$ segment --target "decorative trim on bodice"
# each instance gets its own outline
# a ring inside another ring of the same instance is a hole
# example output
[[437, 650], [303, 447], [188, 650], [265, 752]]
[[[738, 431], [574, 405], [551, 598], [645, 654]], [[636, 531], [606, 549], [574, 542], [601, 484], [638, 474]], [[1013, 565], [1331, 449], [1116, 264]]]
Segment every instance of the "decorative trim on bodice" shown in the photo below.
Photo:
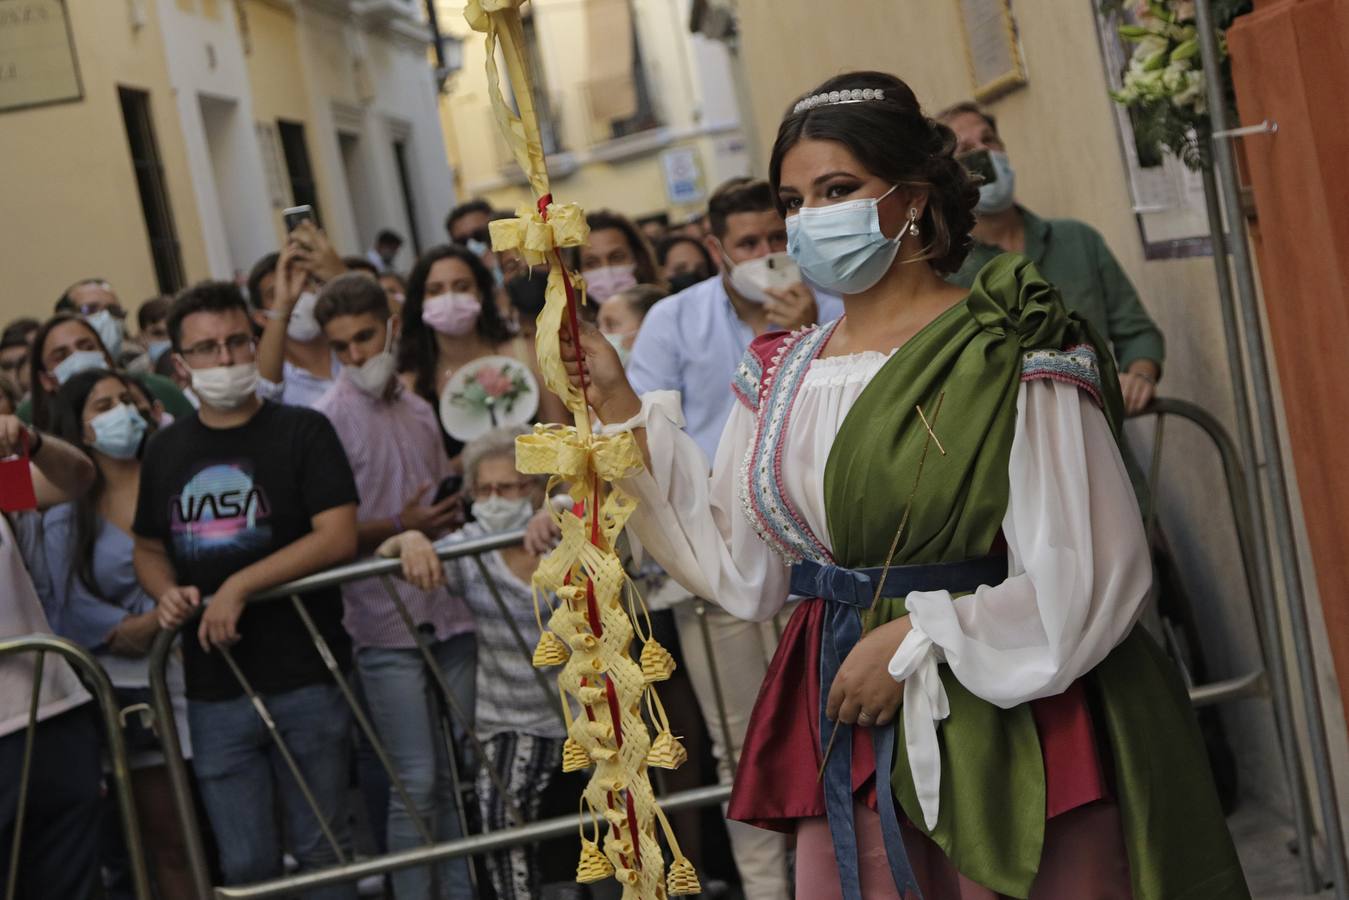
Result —
[[1075, 386], [1088, 393], [1099, 408], [1103, 403], [1103, 393], [1097, 354], [1090, 344], [1080, 344], [1061, 350], [1035, 350], [1024, 353], [1021, 381], [1026, 382], [1043, 379], [1048, 379]]
[[737, 399], [752, 412], [758, 413], [763, 368], [759, 357], [751, 350], [747, 350], [736, 370], [732, 383], [732, 389]]
[[790, 563], [806, 558], [822, 563], [832, 562], [832, 555], [810, 529], [799, 512], [787, 497], [782, 478], [782, 458], [792, 411], [803, 377], [831, 335], [836, 323], [812, 328], [791, 334], [782, 342], [763, 376], [758, 398], [755, 437], [742, 464], [740, 483], [741, 504], [748, 520], [767, 545]]

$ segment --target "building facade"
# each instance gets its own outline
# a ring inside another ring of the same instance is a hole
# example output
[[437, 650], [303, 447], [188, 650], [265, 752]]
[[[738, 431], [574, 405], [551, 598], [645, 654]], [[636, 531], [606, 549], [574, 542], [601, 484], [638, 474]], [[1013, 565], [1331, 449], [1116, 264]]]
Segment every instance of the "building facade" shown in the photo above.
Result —
[[[638, 218], [665, 216], [674, 223], [701, 212], [712, 189], [723, 180], [750, 172], [750, 149], [742, 126], [727, 47], [689, 32], [690, 0], [535, 0], [523, 10], [554, 192], [561, 200], [578, 202], [588, 210], [610, 208]], [[464, 23], [462, 3], [438, 0], [440, 29], [457, 43], [463, 66], [450, 77], [441, 103], [446, 139], [460, 197], [485, 197], [508, 211], [531, 199], [527, 185], [496, 128], [487, 91], [484, 40]]]
[[[60, 292], [76, 278], [97, 275], [110, 280], [128, 306], [203, 278], [237, 279], [285, 238], [280, 212], [290, 205], [311, 204], [340, 253], [363, 253], [381, 228], [391, 228], [406, 239], [398, 265], [410, 267], [416, 248], [436, 240], [454, 195], [437, 108], [437, 87], [422, 6], [414, 0], [76, 0], [24, 0], [47, 27], [22, 31], [16, 22], [0, 22], [0, 47], [33, 46], [31, 57], [49, 59], [52, 41], [62, 28], [79, 88], [52, 102], [25, 105], [0, 92], [0, 254], [8, 284], [0, 299], [0, 319], [47, 315]], [[35, 69], [30, 93], [41, 96], [43, 73]]]

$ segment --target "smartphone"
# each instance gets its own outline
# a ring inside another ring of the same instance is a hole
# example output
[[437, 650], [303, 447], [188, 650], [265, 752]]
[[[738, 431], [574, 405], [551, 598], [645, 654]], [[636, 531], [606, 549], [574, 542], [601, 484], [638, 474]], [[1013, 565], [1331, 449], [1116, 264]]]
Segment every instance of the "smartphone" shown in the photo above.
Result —
[[315, 221], [314, 208], [308, 204], [294, 207], [283, 209], [283, 219], [287, 232], [293, 231], [302, 222], [306, 220]]
[[993, 164], [988, 150], [979, 150], [962, 155], [957, 158], [968, 173], [980, 179], [980, 184], [991, 184], [998, 180], [996, 169]]
[[463, 486], [463, 475], [453, 474], [444, 478], [439, 485], [433, 498], [432, 503], [434, 505], [460, 492]]
[[780, 290], [801, 283], [802, 277], [798, 265], [786, 252], [770, 254], [765, 261], [766, 268], [769, 275], [763, 287], [774, 290]]

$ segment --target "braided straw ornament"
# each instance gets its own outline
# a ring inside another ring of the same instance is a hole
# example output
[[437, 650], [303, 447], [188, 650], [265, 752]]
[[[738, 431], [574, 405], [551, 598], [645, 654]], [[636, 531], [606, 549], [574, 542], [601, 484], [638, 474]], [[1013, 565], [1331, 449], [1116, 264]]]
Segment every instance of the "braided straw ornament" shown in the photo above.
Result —
[[[595, 768], [580, 800], [596, 825], [593, 838], [583, 833], [576, 880], [588, 884], [611, 876], [623, 885], [623, 900], [664, 900], [670, 894], [698, 894], [700, 885], [653, 796], [647, 766], [677, 767], [687, 755], [673, 735], [651, 684], [670, 678], [675, 661], [649, 634], [639, 636], [636, 624], [648, 616], [613, 547], [637, 502], [614, 483], [643, 469], [643, 459], [631, 433], [593, 435], [584, 396], [569, 381], [560, 356], [560, 330], [576, 328], [577, 304], [585, 302], [585, 280], [566, 269], [560, 250], [585, 244], [589, 232], [580, 206], [552, 202], [519, 9], [524, 0], [468, 0], [464, 13], [472, 29], [483, 33], [489, 94], [498, 125], [538, 200], [520, 207], [515, 218], [489, 223], [494, 250], [518, 250], [530, 266], [549, 263], [545, 306], [538, 319], [538, 361], [543, 383], [573, 411], [574, 425], [542, 425], [517, 440], [517, 468], [521, 473], [550, 475], [550, 488], [565, 483], [583, 502], [580, 513], [553, 513], [563, 534], [560, 545], [540, 562], [533, 579], [535, 610], [543, 633], [532, 658], [536, 667], [559, 667], [558, 681], [568, 733], [563, 752], [563, 771]], [[497, 59], [498, 43], [517, 108], [517, 115], [503, 93]], [[658, 825], [675, 861], [667, 881]], [[631, 656], [633, 637], [645, 637], [640, 663]], [[659, 732], [653, 744], [644, 713], [649, 713]]]

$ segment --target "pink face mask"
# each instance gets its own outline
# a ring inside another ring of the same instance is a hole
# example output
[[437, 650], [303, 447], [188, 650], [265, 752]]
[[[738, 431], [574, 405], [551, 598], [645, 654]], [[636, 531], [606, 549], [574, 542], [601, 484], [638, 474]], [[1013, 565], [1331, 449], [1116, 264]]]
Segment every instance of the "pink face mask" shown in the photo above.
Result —
[[619, 266], [608, 266], [588, 270], [583, 273], [586, 282], [587, 296], [598, 303], [603, 304], [620, 292], [637, 285], [634, 264]]
[[451, 336], [463, 336], [473, 329], [481, 312], [482, 303], [475, 295], [463, 293], [446, 293], [424, 300], [421, 318], [424, 323], [438, 332]]

